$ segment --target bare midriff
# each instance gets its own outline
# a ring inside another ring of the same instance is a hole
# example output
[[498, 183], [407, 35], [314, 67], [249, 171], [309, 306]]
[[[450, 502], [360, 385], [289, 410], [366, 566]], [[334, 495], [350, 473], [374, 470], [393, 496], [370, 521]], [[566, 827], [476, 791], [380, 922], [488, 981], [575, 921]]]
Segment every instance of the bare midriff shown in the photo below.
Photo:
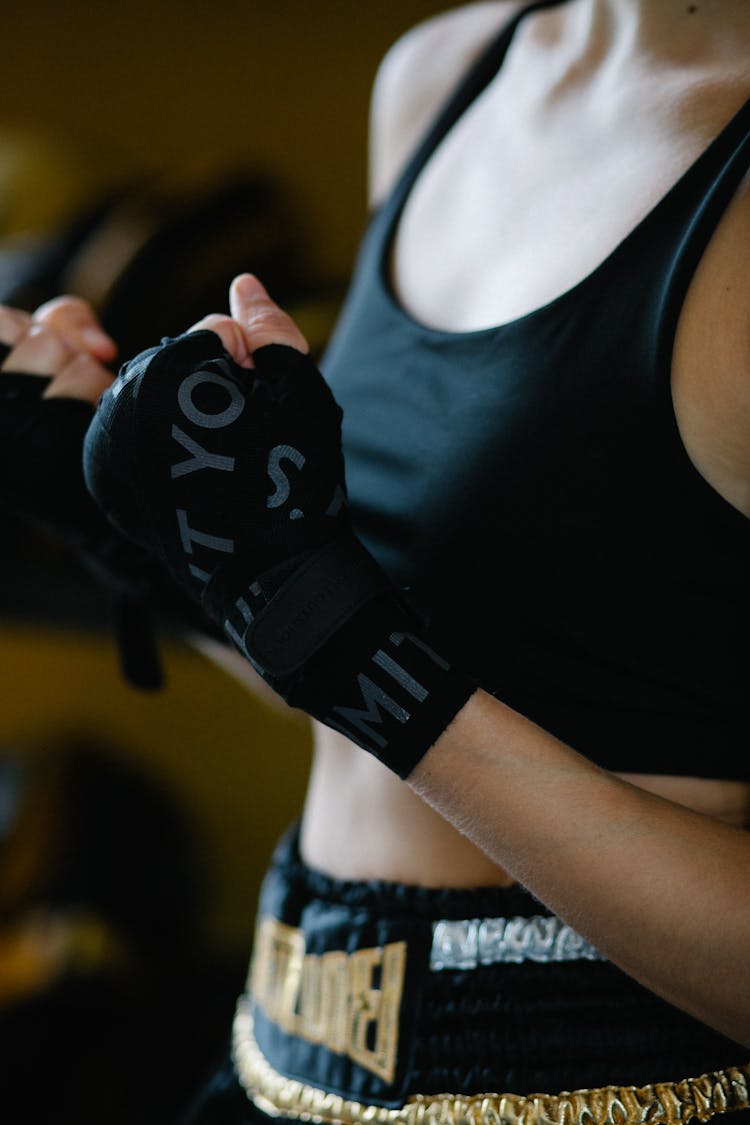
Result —
[[[750, 94], [746, 74], [730, 51], [717, 63], [709, 51], [701, 68], [693, 56], [654, 63], [652, 55], [618, 54], [619, 42], [591, 34], [590, 51], [579, 54], [589, 4], [566, 4], [525, 20], [498, 75], [460, 120], [420, 174], [397, 224], [390, 263], [391, 288], [412, 318], [448, 332], [461, 333], [503, 323], [528, 313], [577, 283], [607, 255], [680, 177]], [[335, 731], [317, 727], [315, 755], [302, 826], [301, 847], [307, 863], [338, 878], [390, 880], [429, 886], [462, 887], [511, 884], [516, 880], [418, 798], [402, 781]], [[747, 474], [745, 398], [738, 389], [747, 369], [737, 359], [744, 347], [746, 285], [734, 284], [738, 246], [743, 240], [745, 204], [741, 193], [727, 208], [689, 287], [674, 341], [672, 387], [676, 418], [689, 458], [722, 498], [750, 517]], [[750, 781], [620, 773], [631, 784], [731, 826], [750, 827]], [[605, 97], [610, 115], [599, 112]], [[514, 832], [512, 822], [497, 831]], [[712, 94], [707, 112], [705, 89]], [[560, 236], [575, 230], [575, 240]]]
[[[301, 848], [306, 863], [337, 878], [358, 880], [377, 879], [427, 886], [465, 887], [510, 885], [516, 880], [422, 801], [401, 780], [338, 733], [318, 725], [316, 729], [316, 750], [302, 823]], [[705, 815], [736, 826], [750, 827], [750, 783], [731, 780], [621, 773], [621, 777], [635, 785]]]

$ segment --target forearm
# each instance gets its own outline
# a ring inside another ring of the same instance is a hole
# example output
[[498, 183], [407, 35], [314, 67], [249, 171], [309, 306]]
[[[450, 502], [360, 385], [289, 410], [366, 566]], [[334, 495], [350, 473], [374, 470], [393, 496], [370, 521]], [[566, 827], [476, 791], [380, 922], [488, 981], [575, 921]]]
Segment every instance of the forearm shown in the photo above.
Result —
[[298, 329], [248, 274], [236, 280], [231, 300], [236, 319], [209, 317], [194, 331], [136, 357], [104, 395], [86, 438], [83, 455], [88, 487], [123, 533], [155, 552], [188, 595], [196, 600], [279, 695], [370, 751], [479, 846], [635, 979], [733, 1038], [750, 1045], [750, 944], [750, 836], [642, 792], [601, 770], [489, 696], [426, 644], [409, 607], [352, 533], [343, 484], [342, 411], [311, 360]]
[[648, 988], [732, 1038], [750, 1047], [750, 835], [643, 791], [606, 772], [485, 693], [477, 692], [407, 779], [417, 793], [617, 965]]

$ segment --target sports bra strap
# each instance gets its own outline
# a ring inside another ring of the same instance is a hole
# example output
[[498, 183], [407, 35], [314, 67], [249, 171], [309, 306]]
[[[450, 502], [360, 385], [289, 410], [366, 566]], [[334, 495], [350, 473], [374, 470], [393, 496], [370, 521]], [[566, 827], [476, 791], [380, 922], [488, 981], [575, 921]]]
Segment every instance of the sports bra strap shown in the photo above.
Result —
[[555, 7], [567, 0], [542, 0], [522, 8], [509, 22], [505, 24], [464, 76], [450, 95], [405, 167], [385, 205], [388, 209], [399, 208], [420, 172], [442, 140], [461, 116], [491, 81], [500, 69], [518, 26], [527, 15], [544, 8]]

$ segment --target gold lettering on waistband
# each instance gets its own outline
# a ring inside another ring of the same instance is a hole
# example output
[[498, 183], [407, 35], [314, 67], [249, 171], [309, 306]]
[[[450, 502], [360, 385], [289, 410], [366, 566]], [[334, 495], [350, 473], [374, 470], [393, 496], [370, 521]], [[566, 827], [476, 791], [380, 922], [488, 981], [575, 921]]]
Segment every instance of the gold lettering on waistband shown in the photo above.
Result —
[[399, 1017], [406, 961], [406, 942], [396, 942], [350, 952], [330, 951], [320, 955], [305, 952], [304, 932], [266, 916], [259, 921], [248, 983], [251, 994], [269, 1018], [287, 1032], [346, 1056], [387, 1082], [393, 1081], [397, 1060]]

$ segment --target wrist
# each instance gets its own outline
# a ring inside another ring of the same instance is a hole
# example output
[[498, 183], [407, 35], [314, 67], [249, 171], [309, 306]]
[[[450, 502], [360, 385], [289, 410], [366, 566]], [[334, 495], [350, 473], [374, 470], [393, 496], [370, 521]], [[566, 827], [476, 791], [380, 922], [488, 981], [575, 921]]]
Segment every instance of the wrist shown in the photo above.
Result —
[[[232, 641], [274, 689], [287, 700], [367, 750], [402, 777], [406, 777], [474, 692], [476, 685], [427, 644], [420, 623], [386, 575], [350, 531], [315, 552], [304, 558], [266, 603], [261, 593], [269, 586], [264, 576], [244, 588], [221, 623]], [[222, 613], [220, 601], [209, 608], [216, 620]], [[212, 588], [206, 592], [211, 603]]]

